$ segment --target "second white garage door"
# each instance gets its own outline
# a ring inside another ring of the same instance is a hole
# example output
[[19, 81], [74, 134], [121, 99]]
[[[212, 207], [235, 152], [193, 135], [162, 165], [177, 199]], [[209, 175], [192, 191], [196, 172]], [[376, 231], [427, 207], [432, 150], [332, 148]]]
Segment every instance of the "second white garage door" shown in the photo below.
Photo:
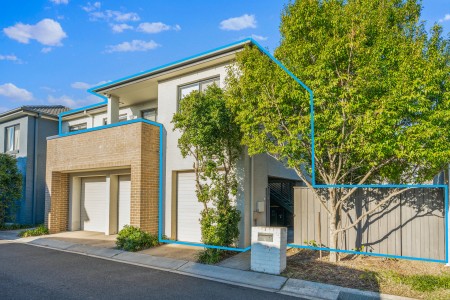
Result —
[[199, 221], [201, 212], [203, 208], [203, 204], [198, 202], [196, 194], [195, 173], [178, 173], [177, 176], [177, 238], [179, 241], [194, 242], [201, 243], [201, 229]]
[[106, 177], [90, 177], [88, 178], [83, 178], [82, 181], [81, 206], [81, 230], [104, 232], [106, 231], [107, 204], [106, 193]]
[[130, 225], [130, 206], [131, 186], [130, 175], [126, 175], [124, 176], [120, 176], [119, 179], [118, 205], [118, 232], [126, 225]]

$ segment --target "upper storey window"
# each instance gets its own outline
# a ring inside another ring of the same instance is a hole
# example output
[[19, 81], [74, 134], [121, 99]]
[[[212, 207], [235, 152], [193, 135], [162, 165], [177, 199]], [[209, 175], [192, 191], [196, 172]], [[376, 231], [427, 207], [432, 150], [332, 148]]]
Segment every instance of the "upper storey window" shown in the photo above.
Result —
[[10, 153], [18, 152], [19, 151], [20, 131], [20, 125], [13, 125], [15, 126], [6, 127], [5, 130], [6, 141], [5, 146], [5, 152]]
[[219, 77], [216, 77], [212, 78], [194, 83], [179, 87], [179, 100], [182, 99], [193, 91], [205, 91], [207, 87], [215, 83], [218, 87], [219, 85], [220, 79]]

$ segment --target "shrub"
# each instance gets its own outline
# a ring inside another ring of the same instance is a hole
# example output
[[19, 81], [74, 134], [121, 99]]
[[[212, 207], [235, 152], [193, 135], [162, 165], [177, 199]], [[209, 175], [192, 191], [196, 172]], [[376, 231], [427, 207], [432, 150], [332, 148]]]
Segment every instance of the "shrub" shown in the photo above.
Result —
[[38, 227], [22, 231], [19, 234], [20, 237], [27, 237], [44, 235], [49, 234], [48, 228], [43, 225], [39, 225]]
[[[240, 213], [235, 204], [238, 187], [237, 164], [242, 154], [241, 138], [240, 129], [234, 121], [232, 112], [226, 105], [224, 92], [214, 83], [203, 92], [194, 91], [180, 101], [180, 110], [173, 116], [174, 130], [179, 130], [182, 134], [177, 143], [183, 157], [192, 156], [195, 160], [194, 164], [196, 183], [196, 195], [203, 208], [200, 219], [202, 243], [209, 245], [224, 246], [230, 247], [236, 244], [239, 234]], [[216, 249], [205, 249], [199, 256], [199, 261], [210, 263], [215, 263], [225, 256], [226, 252]]]
[[215, 264], [221, 261], [222, 259], [223, 253], [224, 252], [218, 249], [209, 249], [207, 248], [199, 253], [198, 256], [198, 262], [206, 264]]
[[126, 225], [118, 234], [116, 241], [116, 246], [120, 249], [133, 252], [138, 251], [156, 246], [160, 244], [157, 236], [145, 232], [139, 228], [132, 226]]
[[3, 225], [6, 221], [8, 212], [11, 213], [15, 209], [17, 205], [17, 201], [22, 197], [22, 177], [17, 166], [17, 162], [16, 158], [8, 154], [0, 153], [0, 225]]

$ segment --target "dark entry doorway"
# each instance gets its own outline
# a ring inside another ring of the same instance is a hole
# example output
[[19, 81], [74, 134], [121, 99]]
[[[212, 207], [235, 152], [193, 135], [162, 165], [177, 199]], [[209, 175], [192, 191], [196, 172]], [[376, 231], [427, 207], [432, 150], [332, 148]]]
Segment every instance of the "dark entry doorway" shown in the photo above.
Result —
[[288, 242], [293, 242], [294, 208], [294, 186], [302, 185], [300, 181], [286, 179], [273, 177], [268, 177], [268, 195], [269, 203], [268, 216], [269, 226], [278, 227], [288, 227]]

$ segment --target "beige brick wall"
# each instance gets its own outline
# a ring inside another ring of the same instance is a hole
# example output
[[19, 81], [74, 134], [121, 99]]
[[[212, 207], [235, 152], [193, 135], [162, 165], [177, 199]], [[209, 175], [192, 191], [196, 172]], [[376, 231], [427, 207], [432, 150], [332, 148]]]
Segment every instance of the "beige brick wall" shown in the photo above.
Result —
[[69, 203], [69, 172], [93, 171], [126, 167], [131, 169], [131, 210], [130, 223], [143, 229], [148, 232], [156, 234], [158, 230], [159, 143], [159, 127], [140, 122], [54, 139], [47, 142], [47, 163], [46, 178], [47, 190], [45, 202], [46, 216], [46, 224], [52, 233], [66, 231], [68, 226]]

